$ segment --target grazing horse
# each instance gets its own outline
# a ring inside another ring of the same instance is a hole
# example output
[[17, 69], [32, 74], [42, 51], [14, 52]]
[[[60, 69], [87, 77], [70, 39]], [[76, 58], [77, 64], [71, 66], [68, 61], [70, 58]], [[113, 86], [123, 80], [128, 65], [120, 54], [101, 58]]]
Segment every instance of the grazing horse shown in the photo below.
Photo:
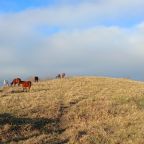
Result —
[[23, 90], [24, 92], [26, 90], [27, 92], [27, 89], [30, 90], [32, 84], [31, 81], [20, 81], [21, 86], [22, 84]]
[[34, 79], [35, 82], [38, 82], [39, 81], [39, 77], [37, 76], [35, 76]]
[[15, 87], [16, 83], [19, 87], [21, 80], [20, 78], [16, 78], [12, 80], [14, 81], [11, 82], [11, 86], [14, 85]]

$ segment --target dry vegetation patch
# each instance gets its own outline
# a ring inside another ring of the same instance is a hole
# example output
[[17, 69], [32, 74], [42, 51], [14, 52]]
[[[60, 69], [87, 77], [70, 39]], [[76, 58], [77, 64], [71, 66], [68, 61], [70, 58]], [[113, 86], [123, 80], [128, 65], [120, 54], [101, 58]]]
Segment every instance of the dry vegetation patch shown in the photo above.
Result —
[[125, 79], [86, 77], [73, 77], [75, 78], [70, 78], [50, 80], [37, 83], [33, 83], [32, 88], [30, 92], [22, 92], [21, 87], [16, 87], [2, 88], [0, 92], [0, 142], [4, 143], [37, 144], [62, 144], [66, 143], [73, 144], [140, 144], [144, 143], [144, 83]]

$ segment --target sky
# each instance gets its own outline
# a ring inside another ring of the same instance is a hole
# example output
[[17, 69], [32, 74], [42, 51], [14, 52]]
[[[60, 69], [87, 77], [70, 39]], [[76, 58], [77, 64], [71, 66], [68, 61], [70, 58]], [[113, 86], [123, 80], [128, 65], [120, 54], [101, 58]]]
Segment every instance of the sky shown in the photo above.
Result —
[[27, 78], [36, 75], [43, 77], [55, 76], [58, 73], [64, 72], [68, 75], [80, 75], [99, 76], [118, 77], [129, 78], [139, 80], [144, 80], [144, 8], [144, 0], [22, 0], [24, 1], [16, 0], [0, 0], [0, 79], [10, 79], [17, 77]]

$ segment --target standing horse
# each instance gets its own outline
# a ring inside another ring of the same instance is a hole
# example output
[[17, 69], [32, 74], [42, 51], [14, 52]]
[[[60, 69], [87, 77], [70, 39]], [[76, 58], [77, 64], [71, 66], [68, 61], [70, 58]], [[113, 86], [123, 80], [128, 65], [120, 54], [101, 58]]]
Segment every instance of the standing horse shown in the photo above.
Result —
[[11, 86], [15, 86], [17, 84], [19, 87], [21, 79], [20, 78], [16, 78], [12, 80], [14, 81], [11, 82]]
[[64, 73], [62, 73], [61, 76], [61, 78], [64, 78], [66, 74]]
[[5, 86], [9, 86], [9, 84], [8, 80], [4, 80], [3, 83], [4, 88]]
[[59, 74], [55, 77], [57, 78], [61, 78], [61, 74]]
[[55, 77], [58, 78], [64, 78], [66, 74], [64, 73], [60, 74], [59, 74]]
[[21, 86], [22, 84], [23, 90], [24, 92], [26, 90], [27, 92], [27, 89], [30, 90], [32, 84], [31, 81], [20, 81]]
[[35, 82], [38, 82], [39, 81], [39, 77], [37, 76], [35, 76], [34, 79]]

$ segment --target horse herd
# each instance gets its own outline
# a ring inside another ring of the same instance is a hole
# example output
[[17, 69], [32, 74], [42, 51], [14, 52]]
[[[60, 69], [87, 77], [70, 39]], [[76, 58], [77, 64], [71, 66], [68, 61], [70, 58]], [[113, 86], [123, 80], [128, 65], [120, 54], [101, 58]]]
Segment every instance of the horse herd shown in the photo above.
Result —
[[[22, 86], [24, 92], [25, 91], [30, 90], [31, 86], [32, 86], [32, 82], [30, 81], [22, 81], [21, 78], [15, 78], [15, 80], [14, 78], [10, 84], [10, 86], [14, 86], [19, 85], [17, 86]], [[58, 78], [64, 78], [66, 74], [64, 73], [60, 74], [59, 74], [55, 77]], [[3, 85], [5, 86], [9, 86], [9, 84], [7, 80], [4, 80]], [[37, 76], [34, 77], [34, 82], [38, 82], [39, 81], [39, 77]]]
[[60, 74], [59, 74], [55, 77], [58, 78], [64, 78], [66, 74], [64, 73]]
[[20, 86], [21, 85], [23, 89], [23, 91], [27, 90], [25, 91], [30, 90], [32, 83], [31, 81], [23, 81], [19, 78], [14, 78], [16, 79], [13, 79], [10, 85], [12, 86], [16, 86], [16, 85]]

